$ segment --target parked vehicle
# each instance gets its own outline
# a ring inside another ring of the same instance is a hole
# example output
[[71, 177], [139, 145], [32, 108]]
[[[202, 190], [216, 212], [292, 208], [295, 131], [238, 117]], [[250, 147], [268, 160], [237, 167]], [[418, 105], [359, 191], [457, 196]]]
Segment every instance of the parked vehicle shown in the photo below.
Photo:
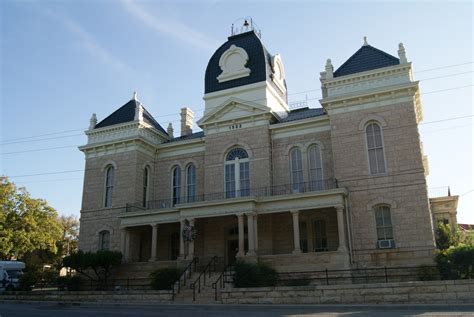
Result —
[[13, 291], [19, 287], [19, 280], [22, 274], [25, 267], [25, 263], [17, 261], [0, 261], [0, 291]]

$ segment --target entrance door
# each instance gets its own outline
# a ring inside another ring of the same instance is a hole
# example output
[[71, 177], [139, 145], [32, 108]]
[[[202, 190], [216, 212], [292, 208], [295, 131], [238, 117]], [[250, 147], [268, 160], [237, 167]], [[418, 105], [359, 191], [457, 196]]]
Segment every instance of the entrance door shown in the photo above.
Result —
[[238, 240], [228, 240], [227, 243], [227, 264], [232, 264], [236, 262], [236, 256], [238, 252]]

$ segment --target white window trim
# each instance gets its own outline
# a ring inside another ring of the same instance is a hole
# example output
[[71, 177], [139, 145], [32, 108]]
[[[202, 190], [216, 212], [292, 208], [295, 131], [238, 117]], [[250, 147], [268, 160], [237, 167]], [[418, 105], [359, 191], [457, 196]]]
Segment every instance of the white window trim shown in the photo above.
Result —
[[197, 169], [195, 164], [194, 163], [190, 163], [186, 165], [185, 170], [185, 180], [186, 202], [189, 203], [190, 203], [189, 198], [189, 185], [190, 185], [188, 181], [189, 172], [189, 168], [193, 166], [194, 168], [194, 201], [192, 202], [196, 202], [197, 192]]
[[[394, 231], [393, 215], [392, 217], [393, 210], [392, 206], [382, 203], [380, 204], [374, 205], [372, 208], [373, 212], [373, 216], [375, 227], [375, 241], [379, 241], [378, 237], [377, 228], [378, 230], [377, 221], [377, 209], [380, 207], [387, 207], [389, 210], [390, 220], [392, 232], [392, 238], [388, 240], [392, 240], [396, 241], [395, 230]], [[386, 227], [385, 225], [384, 228]]]
[[[104, 191], [103, 200], [102, 204], [103, 208], [112, 208], [113, 206], [113, 197], [115, 185], [116, 173], [116, 169], [115, 165], [111, 164], [110, 164], [104, 167], [104, 188], [103, 186]], [[111, 202], [110, 206], [106, 206], [107, 200], [107, 180], [108, 172], [111, 167], [113, 169], [112, 188], [110, 200]]]
[[325, 179], [325, 173], [322, 149], [321, 145], [318, 143], [311, 143], [307, 148], [306, 154], [307, 158], [307, 163], [308, 177], [309, 183], [312, 183], [313, 181], [311, 177], [311, 164], [310, 151], [312, 147], [318, 147], [319, 149], [319, 153], [321, 165], [321, 173], [322, 177], [320, 181], [321, 181], [322, 189], [325, 189], [326, 185], [324, 181]]
[[[364, 131], [363, 136], [365, 141], [366, 155], [367, 161], [368, 175], [371, 176], [376, 176], [385, 175], [388, 173], [387, 170], [387, 161], [385, 153], [385, 148], [384, 137], [383, 128], [381, 124], [377, 121], [371, 120], [372, 121], [367, 121], [364, 127]], [[371, 124], [375, 124], [379, 125], [382, 144], [382, 150], [384, 161], [384, 168], [385, 172], [371, 173], [370, 163], [369, 150], [368, 146], [367, 137], [367, 127]]]
[[150, 193], [151, 175], [151, 169], [149, 166], [145, 166], [143, 170], [144, 172], [143, 176], [145, 179], [145, 173], [147, 173], [147, 183], [145, 184], [143, 181], [143, 185], [144, 187], [146, 186], [146, 188], [144, 188], [144, 196], [145, 200], [144, 203], [142, 200], [142, 203], [146, 209], [148, 206], [148, 202], [150, 199]]
[[[236, 147], [229, 149], [224, 157], [224, 196], [228, 199], [227, 195], [226, 184], [226, 166], [234, 164], [234, 170], [235, 180], [234, 178], [235, 186], [235, 197], [231, 197], [234, 198], [242, 197], [239, 195], [241, 194], [240, 189], [240, 163], [243, 163], [250, 162], [249, 158], [249, 154], [247, 150], [242, 147]], [[247, 154], [247, 158], [241, 159], [237, 157], [233, 160], [230, 161], [226, 160], [228, 153], [235, 149], [240, 148], [246, 152]], [[250, 174], [250, 163], [249, 165], [249, 176]], [[249, 185], [249, 189], [250, 191], [250, 187]]]
[[170, 183], [171, 193], [171, 204], [169, 204], [173, 206], [175, 205], [174, 200], [174, 174], [176, 169], [178, 168], [180, 169], [179, 182], [179, 196], [178, 200], [179, 202], [175, 204], [179, 204], [182, 203], [183, 194], [182, 196], [183, 187], [182, 184], [183, 184], [182, 179], [183, 175], [181, 166], [177, 164], [176, 164], [172, 166], [171, 171]]
[[292, 147], [289, 152], [289, 172], [290, 170], [289, 176], [290, 180], [291, 190], [294, 191], [293, 186], [294, 185], [293, 178], [293, 168], [292, 153], [297, 150], [299, 150], [301, 155], [301, 167], [302, 183], [304, 187], [304, 185], [309, 175], [305, 175], [305, 166], [306, 165], [310, 163], [307, 160], [305, 164], [305, 157], [306, 156], [303, 150], [299, 147]]

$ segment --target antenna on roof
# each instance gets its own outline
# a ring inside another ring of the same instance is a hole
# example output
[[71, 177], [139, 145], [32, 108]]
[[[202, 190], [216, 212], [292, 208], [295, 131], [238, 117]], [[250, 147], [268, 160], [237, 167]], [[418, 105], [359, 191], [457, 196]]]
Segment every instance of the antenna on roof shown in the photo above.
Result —
[[[232, 36], [250, 31], [254, 31], [260, 38], [261, 36], [261, 32], [251, 17], [244, 17], [246, 18], [242, 18], [236, 19], [233, 24], [232, 22], [231, 29], [231, 36]], [[242, 25], [240, 28], [240, 30], [239, 27], [234, 27], [234, 24], [239, 21], [243, 21]]]

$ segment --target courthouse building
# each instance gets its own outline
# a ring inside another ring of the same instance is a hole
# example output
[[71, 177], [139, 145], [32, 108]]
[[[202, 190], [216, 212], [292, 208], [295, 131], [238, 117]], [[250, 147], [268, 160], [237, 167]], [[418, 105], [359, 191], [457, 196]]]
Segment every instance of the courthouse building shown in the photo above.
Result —
[[122, 251], [124, 262], [148, 262], [153, 268], [182, 265], [197, 256], [203, 264], [215, 255], [228, 264], [238, 259], [265, 262], [282, 271], [432, 264], [434, 247], [433, 218], [427, 191], [427, 160], [423, 153], [418, 126], [423, 117], [419, 84], [413, 77], [412, 66], [407, 58], [403, 44], [388, 49], [393, 55], [369, 45], [365, 38], [363, 45], [339, 67], [334, 67], [330, 59], [321, 62], [320, 82], [322, 93], [319, 107], [290, 109], [282, 56], [267, 51], [258, 32], [250, 28], [228, 38], [210, 58], [204, 76], [205, 113], [195, 123], [193, 113], [189, 108], [181, 108], [181, 135], [173, 135], [173, 126], [162, 127], [136, 96], [98, 123], [94, 113], [87, 131], [88, 143], [80, 148], [86, 160], [79, 247], [86, 251], [105, 249]]

